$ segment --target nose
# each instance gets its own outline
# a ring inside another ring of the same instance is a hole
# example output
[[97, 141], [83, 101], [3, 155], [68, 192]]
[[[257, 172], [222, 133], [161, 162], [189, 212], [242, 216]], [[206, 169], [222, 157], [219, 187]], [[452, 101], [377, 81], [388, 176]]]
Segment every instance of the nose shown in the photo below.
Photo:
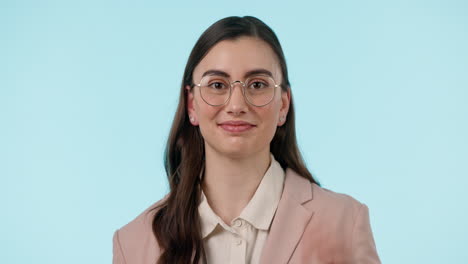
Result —
[[245, 100], [243, 93], [243, 83], [239, 81], [237, 81], [232, 84], [231, 96], [226, 106], [226, 108], [227, 112], [236, 115], [240, 115], [238, 114], [245, 113], [248, 109], [247, 103]]

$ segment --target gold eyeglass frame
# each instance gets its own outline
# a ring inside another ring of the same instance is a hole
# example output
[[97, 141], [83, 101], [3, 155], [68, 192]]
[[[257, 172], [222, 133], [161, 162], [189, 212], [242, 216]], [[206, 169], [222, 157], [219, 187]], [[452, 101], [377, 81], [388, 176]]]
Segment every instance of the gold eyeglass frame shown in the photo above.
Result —
[[[276, 82], [271, 76], [265, 75], [255, 75], [257, 76], [247, 78], [244, 82], [238, 80], [231, 82], [230, 82], [229, 78], [224, 77], [220, 77], [228, 81], [229, 85], [230, 83], [229, 95], [225, 101], [221, 104], [218, 104], [214, 105], [207, 102], [203, 96], [201, 92], [201, 84], [204, 78], [210, 77], [209, 75], [203, 77], [198, 84], [193, 84], [193, 86], [195, 86], [199, 87], [200, 96], [205, 103], [211, 106], [217, 107], [225, 105], [230, 99], [232, 95], [232, 92], [236, 83], [240, 83], [242, 86], [242, 93], [245, 101], [249, 104], [256, 107], [263, 107], [269, 104], [273, 101], [276, 92], [276, 88], [281, 87], [281, 84], [276, 84]], [[267, 103], [260, 105], [253, 104], [247, 97], [245, 93], [246, 85], [250, 79], [254, 78], [259, 76], [266, 77], [272, 80], [274, 85], [274, 90], [272, 98]]]

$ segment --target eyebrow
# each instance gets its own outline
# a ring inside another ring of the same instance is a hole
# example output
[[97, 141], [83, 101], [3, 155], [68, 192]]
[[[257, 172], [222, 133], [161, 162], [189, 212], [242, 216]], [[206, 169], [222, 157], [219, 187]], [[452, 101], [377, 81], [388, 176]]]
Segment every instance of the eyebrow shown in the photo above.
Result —
[[[271, 72], [265, 69], [263, 69], [259, 68], [259, 69], [250, 70], [244, 74], [244, 78], [246, 78], [253, 75], [262, 74], [269, 76], [273, 78], [273, 76]], [[228, 78], [230, 77], [230, 75], [224, 71], [218, 70], [212, 69], [214, 70], [209, 70], [203, 73], [202, 78], [205, 76], [210, 75], [216, 75]]]

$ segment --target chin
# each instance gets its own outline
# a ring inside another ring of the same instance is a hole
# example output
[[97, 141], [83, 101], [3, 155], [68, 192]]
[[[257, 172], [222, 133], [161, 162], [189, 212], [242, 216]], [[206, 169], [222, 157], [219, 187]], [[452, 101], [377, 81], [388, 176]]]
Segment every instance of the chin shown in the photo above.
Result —
[[220, 144], [216, 144], [209, 146], [211, 149], [219, 155], [227, 157], [236, 159], [250, 156], [253, 153], [252, 144], [248, 144], [247, 142], [238, 142], [227, 140]]
[[217, 151], [218, 152], [222, 155], [224, 155], [231, 158], [237, 158], [235, 159], [249, 157], [256, 154], [257, 153], [261, 152], [261, 149], [256, 148], [255, 147], [252, 143], [248, 144], [250, 143], [243, 142], [242, 144], [231, 144], [227, 143], [222, 145]]
[[250, 151], [244, 147], [238, 146], [223, 146], [222, 148], [218, 150], [219, 153], [227, 156], [232, 157], [240, 158], [248, 155]]
[[227, 137], [223, 135], [219, 137], [214, 137], [210, 139], [205, 139], [206, 147], [210, 148], [219, 155], [235, 159], [237, 159], [251, 156], [262, 151], [265, 147], [269, 147], [269, 142], [263, 142], [262, 138], [241, 136], [231, 136]]

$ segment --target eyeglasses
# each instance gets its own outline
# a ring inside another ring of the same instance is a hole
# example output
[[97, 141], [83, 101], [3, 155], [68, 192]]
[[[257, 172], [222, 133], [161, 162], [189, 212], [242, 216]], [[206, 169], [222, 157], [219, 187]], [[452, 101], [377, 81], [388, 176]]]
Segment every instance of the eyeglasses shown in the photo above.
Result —
[[231, 82], [228, 78], [216, 75], [207, 75], [202, 78], [199, 84], [193, 85], [199, 87], [201, 97], [208, 105], [215, 106], [221, 106], [227, 103], [231, 97], [234, 85], [239, 82], [242, 86], [242, 93], [246, 101], [253, 106], [261, 107], [270, 103], [273, 99], [275, 94], [276, 88], [282, 86], [276, 84], [274, 80], [270, 76], [264, 75], [254, 75], [245, 80], [245, 82], [237, 81]]

